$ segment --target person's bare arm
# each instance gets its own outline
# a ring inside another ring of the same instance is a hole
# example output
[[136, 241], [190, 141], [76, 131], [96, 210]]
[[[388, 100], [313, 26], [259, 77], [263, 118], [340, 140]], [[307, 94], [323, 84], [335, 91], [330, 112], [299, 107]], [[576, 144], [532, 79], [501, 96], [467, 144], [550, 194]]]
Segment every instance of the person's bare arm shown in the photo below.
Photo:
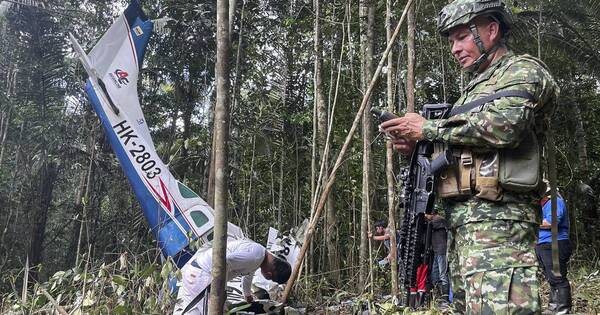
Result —
[[539, 227], [541, 229], [551, 229], [551, 224], [552, 223], [548, 222], [545, 218], [542, 223]]
[[390, 238], [388, 234], [384, 234], [386, 235], [378, 235], [371, 237], [374, 239], [372, 240], [382, 241], [386, 240]]

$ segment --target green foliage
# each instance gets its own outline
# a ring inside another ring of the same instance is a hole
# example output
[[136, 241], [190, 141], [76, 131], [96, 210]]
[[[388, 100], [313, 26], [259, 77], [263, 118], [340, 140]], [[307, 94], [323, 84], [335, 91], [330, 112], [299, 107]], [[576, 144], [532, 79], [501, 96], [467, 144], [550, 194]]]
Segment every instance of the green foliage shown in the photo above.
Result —
[[[46, 291], [59, 305], [72, 314], [162, 314], [170, 312], [175, 301], [175, 297], [170, 294], [168, 284], [173, 265], [165, 264], [161, 272], [161, 266], [153, 261], [134, 256], [129, 256], [124, 253], [119, 259], [110, 263], [91, 262], [80, 268], [75, 268], [57, 272], [49, 278], [47, 282], [35, 284], [27, 290], [27, 301], [23, 304], [20, 295], [16, 291], [21, 291], [16, 282], [11, 283], [16, 290], [1, 296], [0, 309], [1, 313], [54, 309], [56, 307], [42, 291]], [[15, 279], [22, 276], [22, 270], [16, 270], [7, 276]]]

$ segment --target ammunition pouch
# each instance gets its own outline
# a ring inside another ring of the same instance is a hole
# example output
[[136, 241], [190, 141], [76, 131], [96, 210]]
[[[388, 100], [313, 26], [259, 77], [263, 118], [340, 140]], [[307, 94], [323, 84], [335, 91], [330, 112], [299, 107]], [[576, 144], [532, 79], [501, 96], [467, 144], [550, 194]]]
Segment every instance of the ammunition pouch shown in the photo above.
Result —
[[524, 192], [537, 190], [540, 184], [541, 174], [540, 175], [541, 152], [538, 140], [533, 131], [529, 130], [525, 137], [517, 148], [500, 150], [500, 174], [499, 179], [500, 183], [505, 189], [517, 192]]
[[[475, 151], [467, 147], [459, 147], [450, 149], [458, 162], [448, 167], [440, 174], [437, 184], [437, 193], [440, 198], [467, 198], [473, 196], [483, 199], [493, 201], [502, 200], [504, 191], [517, 192], [525, 192], [537, 190], [540, 183], [540, 149], [537, 138], [532, 131], [528, 131], [527, 135], [516, 149], [502, 149], [483, 152]], [[433, 157], [435, 157], [444, 151], [444, 144], [435, 144]]]
[[[525, 136], [517, 148], [511, 149], [499, 149], [480, 152], [467, 147], [450, 148], [457, 162], [447, 168], [440, 174], [436, 185], [438, 196], [442, 198], [466, 198], [472, 196], [492, 201], [502, 200], [504, 190], [514, 192], [528, 192], [540, 189], [540, 158], [541, 154], [537, 136], [533, 131], [534, 127], [525, 131]], [[526, 91], [516, 90], [504, 90], [461, 105], [452, 109], [446, 118], [476, 110], [481, 110], [485, 104], [503, 97], [521, 97], [535, 102], [535, 97]], [[447, 147], [441, 143], [434, 143], [433, 159], [442, 154]], [[435, 120], [439, 117], [431, 117]]]

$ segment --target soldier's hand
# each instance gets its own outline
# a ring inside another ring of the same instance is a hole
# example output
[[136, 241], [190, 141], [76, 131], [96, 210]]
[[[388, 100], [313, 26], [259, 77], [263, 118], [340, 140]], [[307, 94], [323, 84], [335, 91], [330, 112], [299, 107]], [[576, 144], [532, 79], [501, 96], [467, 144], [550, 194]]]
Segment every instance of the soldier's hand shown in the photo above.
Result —
[[393, 138], [392, 141], [393, 148], [400, 153], [404, 155], [410, 155], [414, 149], [416, 142], [417, 141], [408, 140], [404, 138]]
[[422, 130], [422, 127], [426, 119], [420, 115], [416, 113], [408, 113], [402, 117], [389, 120], [382, 123], [380, 127], [383, 131], [391, 135], [397, 135], [394, 137], [398, 138], [400, 137], [410, 141], [414, 141], [421, 140], [424, 138]]

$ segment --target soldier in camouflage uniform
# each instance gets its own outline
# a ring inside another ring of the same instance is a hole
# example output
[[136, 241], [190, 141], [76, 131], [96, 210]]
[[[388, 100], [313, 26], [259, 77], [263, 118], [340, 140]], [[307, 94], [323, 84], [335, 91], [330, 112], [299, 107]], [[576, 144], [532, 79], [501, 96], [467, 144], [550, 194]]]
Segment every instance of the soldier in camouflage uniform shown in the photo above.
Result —
[[425, 139], [439, 143], [450, 149], [456, 158], [456, 164], [442, 174], [438, 189], [451, 230], [449, 253], [454, 294], [453, 310], [458, 313], [477, 314], [528, 314], [540, 312], [535, 249], [539, 210], [536, 201], [542, 188], [541, 155], [547, 116], [553, 111], [559, 90], [554, 80], [542, 62], [528, 55], [516, 56], [504, 45], [513, 19], [502, 0], [456, 0], [442, 9], [438, 21], [438, 29], [441, 35], [449, 39], [453, 54], [464, 70], [474, 75], [454, 107], [503, 91], [514, 90], [526, 92], [532, 97], [516, 96], [499, 97], [474, 110], [445, 119], [426, 120], [415, 112], [383, 123], [380, 128], [393, 137], [394, 148], [404, 154], [411, 154], [415, 141]]

